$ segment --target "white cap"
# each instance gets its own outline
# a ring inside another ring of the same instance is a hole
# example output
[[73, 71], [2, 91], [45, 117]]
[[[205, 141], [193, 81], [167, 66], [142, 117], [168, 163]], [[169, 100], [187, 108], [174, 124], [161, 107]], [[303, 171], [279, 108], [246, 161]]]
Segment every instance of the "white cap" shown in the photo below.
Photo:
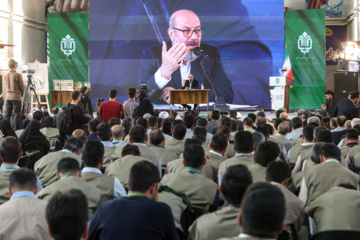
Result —
[[169, 117], [169, 113], [165, 111], [161, 111], [163, 112], [160, 112], [159, 116], [161, 119], [165, 119]]
[[237, 116], [236, 117], [237, 119], [241, 119], [242, 116], [240, 112], [237, 112]]
[[152, 116], [150, 113], [145, 113], [143, 116], [143, 118], [147, 119]]

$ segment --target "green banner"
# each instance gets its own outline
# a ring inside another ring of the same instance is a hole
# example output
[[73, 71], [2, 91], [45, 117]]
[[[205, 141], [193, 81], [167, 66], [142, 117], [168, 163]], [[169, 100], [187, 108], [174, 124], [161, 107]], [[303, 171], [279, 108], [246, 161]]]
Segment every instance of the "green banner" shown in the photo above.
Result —
[[74, 87], [81, 87], [84, 83], [88, 83], [88, 42], [89, 37], [88, 20], [88, 13], [48, 13], [48, 43], [47, 47], [49, 70], [49, 89], [53, 91], [54, 87], [53, 80], [74, 80]]
[[326, 86], [326, 72], [325, 49], [325, 14], [324, 9], [313, 9], [309, 10], [291, 10], [285, 11], [285, 42], [287, 46], [294, 78], [294, 85], [290, 92], [290, 109], [321, 109], [321, 105], [325, 102], [324, 94]]

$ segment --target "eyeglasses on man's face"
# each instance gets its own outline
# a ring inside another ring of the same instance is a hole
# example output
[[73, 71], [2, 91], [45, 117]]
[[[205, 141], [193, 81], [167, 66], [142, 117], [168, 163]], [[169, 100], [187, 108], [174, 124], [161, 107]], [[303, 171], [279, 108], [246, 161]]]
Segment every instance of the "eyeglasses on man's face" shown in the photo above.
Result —
[[203, 28], [193, 30], [187, 29], [183, 30], [185, 29], [181, 29], [175, 28], [174, 27], [171, 29], [177, 30], [183, 32], [184, 37], [191, 37], [195, 32], [196, 36], [200, 37], [203, 36], [203, 35], [205, 31]]

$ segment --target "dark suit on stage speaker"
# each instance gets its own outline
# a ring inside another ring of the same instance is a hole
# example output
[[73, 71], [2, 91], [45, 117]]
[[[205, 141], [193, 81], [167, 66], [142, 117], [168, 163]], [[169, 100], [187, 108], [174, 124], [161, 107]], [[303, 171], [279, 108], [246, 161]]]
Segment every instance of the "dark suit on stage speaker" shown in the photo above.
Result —
[[354, 118], [358, 118], [359, 116], [359, 111], [352, 100], [347, 98], [342, 98], [344, 99], [340, 99], [334, 111], [334, 116], [338, 116], [337, 117], [342, 115], [346, 117], [348, 120], [352, 120]]
[[[197, 80], [193, 79], [193, 75], [191, 74], [189, 74], [189, 80], [185, 80], [185, 83], [183, 87], [181, 88], [184, 89], [199, 89], [199, 85]], [[188, 108], [190, 111], [191, 107], [186, 104], [183, 104], [184, 109], [185, 108]], [[199, 104], [194, 104], [194, 109], [196, 109], [198, 105]]]

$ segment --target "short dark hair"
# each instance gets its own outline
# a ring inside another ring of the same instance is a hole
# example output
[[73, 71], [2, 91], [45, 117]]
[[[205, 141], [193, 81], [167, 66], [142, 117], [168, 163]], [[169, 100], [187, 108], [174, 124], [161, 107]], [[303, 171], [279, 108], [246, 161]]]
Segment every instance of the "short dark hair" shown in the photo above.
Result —
[[303, 135], [306, 141], [313, 141], [314, 133], [314, 127], [310, 125], [306, 125], [303, 129]]
[[359, 134], [358, 130], [357, 130], [354, 128], [347, 130], [346, 135], [347, 138], [351, 140], [358, 140], [359, 136]]
[[264, 117], [258, 117], [256, 120], [256, 126], [259, 126], [267, 124], [266, 123], [266, 118]]
[[7, 136], [0, 144], [0, 151], [1, 157], [3, 162], [8, 163], [15, 163], [18, 161], [20, 153], [22, 150], [22, 145], [20, 141], [15, 137], [11, 136]]
[[212, 119], [215, 120], [219, 120], [220, 118], [221, 113], [220, 112], [219, 110], [213, 110], [212, 113]]
[[243, 121], [243, 125], [244, 124], [247, 126], [252, 126], [253, 124], [253, 119], [250, 117], [245, 117]]
[[332, 136], [332, 132], [329, 130], [325, 129], [323, 130], [319, 130], [321, 131], [317, 132], [315, 137], [317, 142], [333, 143], [331, 142], [333, 142]]
[[302, 119], [299, 117], [294, 117], [291, 121], [291, 123], [294, 129], [296, 129], [302, 127], [303, 123]]
[[231, 119], [229, 117], [223, 116], [222, 115], [220, 122], [220, 126], [226, 126], [231, 127]]
[[21, 168], [14, 171], [12, 171], [9, 177], [9, 184], [10, 188], [12, 188], [20, 190], [26, 190], [31, 191], [35, 188], [37, 187], [37, 180], [35, 172], [29, 169], [25, 168]]
[[204, 118], [201, 117], [197, 119], [196, 124], [197, 126], [206, 127], [206, 126], [208, 123], [208, 121]]
[[238, 125], [236, 120], [234, 119], [230, 119], [231, 123], [231, 128], [233, 132], [237, 131], [238, 129]]
[[226, 135], [221, 133], [215, 133], [211, 139], [210, 145], [212, 150], [217, 151], [219, 152], [224, 150], [228, 145], [228, 139]]
[[237, 152], [238, 153], [248, 153], [252, 152], [254, 145], [253, 134], [247, 131], [240, 131], [236, 133], [234, 137], [234, 145]]
[[167, 118], [165, 120], [164, 118], [162, 129], [163, 133], [168, 135], [171, 136], [171, 123], [175, 120]]
[[136, 121], [136, 124], [134, 125], [139, 125], [141, 126], [145, 129], [149, 128], [148, 127], [148, 120], [145, 118], [140, 117], [140, 119], [139, 117]]
[[221, 189], [224, 197], [227, 203], [227, 204], [240, 205], [244, 194], [246, 190], [252, 183], [252, 176], [250, 172], [245, 165], [240, 164], [238, 165], [234, 165], [227, 168], [225, 173], [222, 179], [221, 185]]
[[73, 101], [74, 100], [75, 101], [76, 100], [80, 97], [81, 93], [78, 91], [73, 91], [71, 95]]
[[290, 178], [291, 178], [291, 170], [289, 164], [281, 160], [282, 161], [273, 161], [269, 163], [266, 172], [266, 177], [269, 182], [273, 182], [282, 183], [285, 179]]
[[148, 123], [149, 127], [153, 127], [154, 126], [158, 123], [158, 117], [152, 116], [150, 118], [149, 116]]
[[270, 136], [271, 135], [273, 135], [274, 131], [273, 125], [272, 127], [270, 124], [269, 124], [264, 125], [268, 128]]
[[33, 115], [33, 119], [35, 119], [39, 121], [44, 118], [44, 116], [42, 112], [43, 111], [38, 110], [34, 112]]
[[321, 147], [326, 143], [321, 142], [319, 143], [317, 143], [313, 146], [312, 151], [312, 156], [311, 154], [312, 159], [316, 164], [320, 164], [321, 162], [320, 157], [319, 153], [320, 155], [320, 151]]
[[287, 123], [285, 122], [283, 122], [279, 124], [278, 129], [278, 133], [284, 135], [286, 135], [289, 131], [289, 127]]
[[55, 240], [59, 240], [61, 239], [76, 240], [80, 239], [87, 225], [88, 217], [88, 204], [87, 199], [83, 192], [77, 189], [71, 189], [67, 191], [62, 193], [58, 192], [52, 196], [47, 205], [46, 210], [46, 219], [51, 233]]
[[343, 127], [345, 123], [347, 120], [348, 119], [344, 116], [340, 116], [338, 117], [337, 118], [337, 125], [341, 127]]
[[89, 121], [88, 126], [91, 132], [96, 132], [96, 128], [99, 124], [101, 122], [97, 121], [99, 120], [93, 119]]
[[359, 98], [359, 91], [355, 90], [355, 91], [350, 92], [350, 99], [352, 100], [358, 98]]
[[110, 125], [110, 128], [115, 125], [120, 125], [121, 123], [120, 119], [116, 118], [112, 118], [108, 120], [108, 124]]
[[[174, 119], [171, 123], [171, 129], [175, 129], [173, 128], [178, 124], [184, 124], [183, 120], [179, 119]], [[186, 129], [186, 126], [185, 127]]]
[[80, 166], [79, 162], [75, 159], [70, 157], [65, 158], [61, 159], [57, 166], [57, 172], [60, 173], [74, 172], [73, 173], [80, 171]]
[[144, 193], [154, 184], [159, 182], [160, 178], [159, 171], [155, 165], [148, 161], [144, 160], [139, 162], [138, 162], [133, 165], [130, 170], [129, 181], [129, 190]]
[[274, 125], [275, 129], [277, 129], [279, 125], [283, 122], [283, 120], [279, 118], [278, 118], [276, 119], [275, 120]]
[[333, 92], [330, 90], [326, 90], [324, 94], [325, 95], [330, 95], [334, 96], [334, 92]]
[[254, 148], [256, 149], [258, 145], [266, 140], [264, 135], [261, 133], [256, 131], [251, 134], [253, 134], [254, 144]]
[[140, 125], [135, 125], [130, 129], [129, 136], [132, 142], [135, 143], [141, 143], [145, 142], [146, 135], [146, 131], [144, 127]]
[[196, 144], [202, 146], [202, 142], [198, 139], [186, 139], [184, 144], [184, 148], [190, 145]]
[[205, 153], [203, 148], [201, 145], [193, 144], [192, 145], [186, 146], [184, 150], [183, 157], [184, 155], [184, 160], [189, 167], [195, 168], [199, 168], [203, 163], [205, 157]]
[[279, 188], [268, 183], [258, 182], [250, 186], [247, 190], [243, 198], [241, 210], [242, 226], [244, 233], [253, 236], [263, 238], [276, 238], [281, 227], [286, 213], [284, 196]]
[[72, 137], [68, 139], [67, 139], [64, 146], [64, 149], [66, 149], [74, 153], [81, 149], [82, 149], [82, 148], [84, 144], [84, 143], [81, 139], [73, 137]]
[[253, 124], [256, 120], [257, 116], [253, 113], [250, 113], [246, 116], [249, 117], [253, 120]]
[[155, 129], [150, 132], [150, 139], [151, 143], [155, 145], [155, 146], [160, 144], [162, 143], [164, 139], [164, 135], [162, 131], [159, 129]]
[[126, 157], [124, 156], [131, 155], [140, 156], [140, 154], [141, 154], [139, 149], [138, 146], [130, 144], [128, 144], [124, 146], [121, 153], [121, 157]]
[[229, 110], [229, 117], [232, 118], [236, 119], [237, 117], [237, 111], [235, 110]]
[[103, 141], [110, 141], [111, 137], [111, 128], [109, 124], [105, 122], [101, 122], [96, 128], [96, 133], [100, 140]]
[[86, 144], [83, 146], [82, 151], [82, 159], [84, 162], [85, 166], [90, 167], [97, 167], [99, 164], [101, 160], [101, 159], [104, 155], [104, 145], [100, 142], [96, 140], [88, 140]]
[[184, 119], [184, 123], [186, 126], [186, 128], [190, 128], [193, 127], [195, 118], [194, 117], [192, 114], [186, 114], [183, 119]]
[[128, 91], [128, 95], [130, 98], [134, 98], [136, 94], [136, 88], [129, 88]]
[[185, 125], [183, 124], [176, 124], [173, 131], [173, 137], [176, 139], [181, 140], [185, 137], [186, 133], [187, 130]]
[[332, 158], [340, 161], [341, 159], [341, 152], [339, 148], [335, 145], [330, 143], [325, 143], [320, 149], [319, 155], [323, 156], [326, 159]]
[[219, 127], [218, 126], [217, 133], [221, 133], [227, 135], [225, 136], [229, 136], [231, 132], [230, 127], [224, 125]]
[[59, 108], [57, 107], [53, 107], [51, 112], [53, 113], [51, 114], [58, 114], [59, 110]]
[[266, 123], [265, 125], [261, 125], [256, 128], [256, 131], [262, 133], [264, 135], [265, 139], [269, 136], [269, 130], [267, 126], [266, 127]]
[[128, 116], [126, 117], [122, 120], [122, 122], [124, 129], [130, 129], [132, 124], [133, 119], [131, 118], [133, 117]]
[[207, 129], [204, 127], [194, 127], [193, 130], [193, 138], [199, 139], [200, 141], [204, 142], [206, 141], [207, 133]]
[[109, 92], [109, 98], [115, 98], [117, 95], [117, 90], [113, 89], [112, 88]]
[[275, 161], [280, 154], [280, 149], [277, 143], [270, 141], [266, 141], [261, 143], [257, 146], [255, 153], [255, 162], [265, 167], [267, 167], [270, 162]]
[[86, 92], [87, 88], [88, 87], [85, 86], [81, 87], [80, 92], [82, 94], [84, 94]]

